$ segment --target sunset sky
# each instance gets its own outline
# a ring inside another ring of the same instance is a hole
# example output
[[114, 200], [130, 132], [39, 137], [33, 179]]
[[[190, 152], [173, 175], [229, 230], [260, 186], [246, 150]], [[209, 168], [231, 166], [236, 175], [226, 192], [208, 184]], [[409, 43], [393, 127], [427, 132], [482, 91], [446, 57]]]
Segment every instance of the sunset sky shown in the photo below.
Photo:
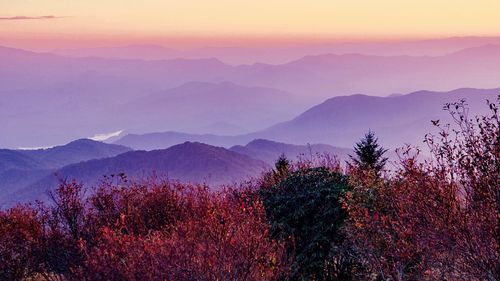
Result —
[[95, 45], [129, 43], [156, 43], [182, 46], [221, 45], [254, 44], [267, 44], [285, 42], [310, 42], [330, 40], [353, 40], [427, 38], [458, 36], [500, 36], [500, 0], [481, 0], [477, 1], [463, 0], [318, 0], [314, 1], [280, 0], [255, 0], [251, 1], [229, 0], [161, 0], [104, 0], [69, 1], [55, 0], [20, 0], [12, 1], [0, 0], [0, 44], [31, 48], [55, 48], [73, 45]]

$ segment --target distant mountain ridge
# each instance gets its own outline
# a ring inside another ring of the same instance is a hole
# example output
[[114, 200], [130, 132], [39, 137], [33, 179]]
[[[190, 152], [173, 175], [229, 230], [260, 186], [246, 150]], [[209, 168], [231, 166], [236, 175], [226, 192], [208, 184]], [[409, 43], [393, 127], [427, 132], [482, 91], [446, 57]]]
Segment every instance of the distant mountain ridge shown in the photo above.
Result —
[[21, 151], [5, 149], [0, 149], [0, 172], [11, 170], [26, 169], [40, 169], [45, 167], [43, 163], [36, 159], [27, 155]]
[[239, 145], [231, 147], [230, 150], [264, 161], [272, 166], [280, 156], [283, 155], [292, 161], [307, 160], [316, 160], [320, 157], [327, 155], [332, 157], [335, 156], [338, 160], [342, 162], [348, 159], [348, 155], [352, 153], [352, 149], [342, 148], [324, 144], [299, 145], [295, 145], [278, 142], [262, 139], [256, 139], [243, 146]]
[[[155, 175], [184, 182], [205, 183], [216, 189], [218, 185], [234, 183], [257, 176], [270, 167], [266, 163], [229, 150], [200, 143], [186, 142], [163, 150], [143, 151], [131, 151], [113, 157], [91, 160], [66, 166], [55, 171], [60, 178], [74, 179], [89, 186], [97, 184], [105, 175], [109, 176], [124, 173], [127, 177], [141, 180]], [[4, 204], [15, 202], [29, 201], [37, 199], [47, 200], [47, 191], [52, 190], [58, 185], [58, 179], [53, 175], [49, 175], [36, 182], [27, 186], [4, 200]]]
[[245, 136], [226, 136], [210, 134], [193, 134], [170, 131], [165, 132], [161, 132], [141, 134], [127, 134], [112, 143], [126, 146], [140, 150], [147, 150], [164, 149], [174, 145], [186, 142], [198, 142], [216, 146], [230, 147], [242, 143], [247, 142], [248, 138]]
[[434, 56], [443, 55], [455, 52], [461, 49], [476, 47], [488, 44], [500, 44], [500, 37], [455, 37], [438, 39], [416, 40], [409, 40], [397, 42], [362, 42], [322, 44], [306, 46], [266, 48], [250, 47], [212, 47], [184, 50], [177, 49], [156, 45], [134, 45], [88, 48], [54, 50], [53, 53], [67, 56], [80, 57], [100, 57], [130, 59], [144, 59], [151, 60], [170, 59], [178, 57], [191, 58], [215, 57], [229, 64], [237, 65], [242, 64], [264, 63], [275, 64], [285, 63], [307, 55], [312, 55], [328, 53], [342, 54], [349, 53], [356, 53], [370, 55], [392, 56], [399, 55], [426, 56]]
[[33, 150], [14, 150], [0, 149], [0, 193], [3, 193], [2, 197], [6, 197], [10, 194], [16, 193], [18, 189], [35, 182], [52, 173], [57, 169], [70, 164], [95, 159], [116, 156], [116, 155], [130, 151], [130, 148], [118, 145], [108, 144], [87, 139], [81, 139], [68, 143], [68, 144], [47, 149]]
[[262, 131], [251, 134], [253, 136], [290, 143], [306, 143], [310, 142], [329, 143], [344, 147], [350, 147], [369, 130], [374, 130], [380, 138], [382, 144], [388, 147], [396, 148], [408, 143], [421, 146], [425, 134], [435, 131], [430, 121], [438, 119], [444, 124], [451, 121], [449, 114], [442, 109], [445, 104], [459, 101], [464, 98], [470, 109], [470, 116], [487, 113], [486, 100], [495, 101], [500, 94], [500, 88], [494, 89], [479, 89], [463, 88], [447, 92], [420, 91], [405, 95], [386, 97], [378, 97], [362, 95], [345, 96], [332, 98], [304, 112], [292, 120], [278, 124]]
[[[186, 142], [163, 149], [159, 149], [148, 151], [133, 151], [123, 146], [105, 144], [89, 140], [78, 140], [65, 145], [46, 150], [26, 151], [20, 151], [0, 150], [0, 167], [5, 167], [0, 171], [1, 187], [3, 195], [0, 199], [0, 206], [9, 206], [22, 202], [30, 202], [34, 200], [48, 200], [48, 192], [56, 187], [59, 179], [75, 180], [83, 183], [88, 187], [96, 185], [107, 176], [116, 176], [123, 173], [130, 179], [140, 180], [155, 176], [183, 182], [204, 183], [215, 189], [224, 184], [237, 183], [258, 176], [263, 172], [271, 168], [275, 161], [281, 154], [285, 154], [290, 160], [297, 161], [301, 155], [306, 159], [310, 160], [320, 154], [338, 155], [340, 160], [346, 159], [347, 153], [351, 150], [322, 144], [306, 145], [292, 145], [259, 139], [242, 146], [237, 146], [227, 149], [197, 142]], [[76, 162], [59, 168], [49, 169], [47, 165], [54, 165], [62, 155], [70, 155], [65, 159], [69, 162], [93, 157], [97, 159]], [[16, 161], [12, 161], [3, 155], [17, 155]], [[36, 157], [44, 162], [29, 162]], [[89, 149], [89, 147], [99, 147], [99, 149]], [[99, 151], [99, 155], [89, 153]], [[76, 148], [77, 153], [70, 154]]]
[[[41, 146], [86, 136], [91, 136], [98, 132], [139, 130], [136, 122], [132, 128], [126, 112], [120, 111], [123, 105], [143, 97], [192, 82], [220, 83], [227, 81], [243, 87], [274, 89], [307, 98], [310, 103], [328, 97], [364, 93], [381, 96], [397, 93], [406, 93], [424, 89], [445, 91], [466, 86], [476, 88], [493, 88], [499, 86], [500, 66], [499, 45], [485, 45], [464, 50], [447, 55], [433, 56], [382, 56], [347, 54], [343, 55], [329, 54], [308, 56], [283, 64], [227, 65], [216, 59], [131, 60], [96, 58], [73, 58], [50, 54], [0, 48], [0, 59], [2, 63], [0, 70], [0, 95], [5, 98], [0, 102], [0, 126], [4, 133], [0, 146], [4, 147], [35, 146], [34, 140]], [[146, 128], [140, 132], [176, 130], [185, 131], [189, 128], [195, 128], [199, 124], [187, 118], [186, 124], [170, 123], [163, 127]], [[160, 117], [179, 121], [179, 116], [162, 112]], [[225, 118], [214, 120], [215, 123], [231, 123], [231, 114]], [[256, 94], [252, 104], [258, 104], [260, 96]], [[273, 123], [265, 123], [261, 128], [270, 127]], [[286, 114], [298, 114], [291, 109]], [[19, 127], [30, 128], [20, 132]], [[32, 124], [46, 124], [37, 127]], [[211, 127], [204, 123], [201, 127]], [[281, 105], [288, 105], [284, 100]], [[239, 107], [233, 112], [238, 113]]]
[[127, 135], [114, 142], [139, 149], [146, 149], [163, 148], [183, 141], [199, 141], [209, 144], [227, 147], [244, 144], [256, 139], [264, 139], [291, 144], [320, 143], [332, 145], [339, 147], [351, 147], [369, 130], [374, 130], [379, 137], [383, 145], [389, 148], [401, 147], [406, 143], [421, 146], [425, 134], [430, 133], [436, 130], [431, 124], [431, 120], [441, 119], [443, 123], [451, 121], [448, 113], [443, 110], [444, 104], [466, 99], [471, 115], [487, 113], [486, 100], [494, 101], [500, 93], [500, 88], [487, 89], [462, 88], [447, 92], [419, 91], [404, 95], [394, 95], [387, 97], [360, 95], [333, 97], [305, 111], [291, 120], [274, 125], [266, 129], [248, 134], [232, 136], [190, 134], [175, 132], [162, 132], [147, 134], [133, 134]]
[[[441, 109], [444, 104], [465, 98], [471, 110], [470, 116], [486, 112], [486, 99], [496, 100], [500, 93], [500, 89], [481, 89], [464, 88], [446, 92], [419, 91], [404, 95], [395, 95], [388, 97], [381, 97], [358, 95], [334, 97], [305, 111], [293, 119], [254, 133], [234, 136], [222, 136], [206, 134], [186, 134], [174, 132], [156, 133], [141, 135], [126, 135], [115, 142], [137, 149], [154, 149], [163, 148], [162, 150], [126, 152], [113, 157], [113, 154], [129, 149], [124, 146], [114, 146], [86, 140], [79, 140], [62, 147], [53, 148], [48, 150], [32, 151], [0, 150], [0, 177], [4, 185], [1, 189], [6, 190], [3, 202], [18, 202], [25, 199], [33, 199], [44, 195], [47, 188], [56, 185], [57, 181], [49, 167], [60, 165], [62, 160], [73, 161], [84, 160], [84, 155], [102, 156], [107, 158], [69, 165], [57, 170], [64, 177], [80, 179], [91, 184], [106, 174], [128, 173], [133, 177], [147, 176], [155, 171], [170, 178], [185, 181], [199, 181], [216, 184], [238, 181], [259, 173], [266, 169], [282, 152], [296, 158], [299, 153], [309, 157], [315, 151], [333, 153], [345, 158], [350, 150], [326, 145], [303, 146], [304, 143], [319, 143], [334, 144], [340, 147], [351, 147], [369, 130], [374, 130], [385, 148], [396, 148], [408, 143], [420, 146], [425, 134], [434, 131], [429, 121], [438, 119], [445, 123], [450, 120], [448, 114]], [[77, 153], [70, 157], [64, 156], [69, 147], [85, 153]], [[83, 149], [88, 145], [104, 146], [104, 153], [99, 149]], [[206, 144], [186, 142], [194, 140], [208, 143]], [[231, 147], [230, 150], [208, 144]]]
[[176, 87], [154, 93], [128, 102], [120, 106], [116, 113], [127, 112], [127, 125], [130, 130], [139, 129], [143, 131], [153, 131], [157, 128], [178, 128], [184, 124], [189, 131], [201, 133], [208, 133], [200, 131], [205, 127], [210, 127], [211, 125], [224, 122], [237, 125], [245, 129], [234, 132], [215, 129], [209, 133], [216, 134], [239, 134], [261, 129], [263, 124], [268, 124], [286, 120], [294, 116], [291, 112], [297, 112], [307, 108], [305, 99], [284, 91], [263, 87], [254, 87], [238, 85], [228, 81], [218, 83], [200, 82], [189, 82]]
[[130, 148], [121, 145], [109, 144], [88, 139], [78, 139], [67, 144], [45, 149], [25, 150], [18, 150], [0, 149], [0, 171], [4, 171], [10, 169], [32, 169], [36, 168], [49, 169], [58, 168], [70, 164], [98, 158], [112, 157], [131, 150]]
[[70, 164], [94, 159], [110, 157], [130, 151], [131, 149], [125, 146], [113, 144], [109, 144], [88, 139], [79, 139], [64, 145], [52, 147], [48, 149], [26, 150], [19, 150], [20, 153], [33, 158], [43, 163], [46, 168], [58, 168]]

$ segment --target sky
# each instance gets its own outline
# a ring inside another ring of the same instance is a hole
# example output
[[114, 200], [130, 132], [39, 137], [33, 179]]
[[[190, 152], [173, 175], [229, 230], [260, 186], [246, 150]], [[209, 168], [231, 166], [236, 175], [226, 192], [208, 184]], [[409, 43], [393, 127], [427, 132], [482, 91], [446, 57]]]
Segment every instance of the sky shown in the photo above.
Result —
[[73, 45], [86, 45], [91, 46], [130, 43], [155, 43], [186, 47], [208, 45], [217, 46], [290, 44], [342, 40], [359, 40], [414, 39], [459, 36], [500, 36], [500, 0], [299, 0], [254, 0], [250, 1], [234, 0], [96, 0], [74, 1], [52, 0], [0, 0], [0, 44], [36, 49], [65, 47]]

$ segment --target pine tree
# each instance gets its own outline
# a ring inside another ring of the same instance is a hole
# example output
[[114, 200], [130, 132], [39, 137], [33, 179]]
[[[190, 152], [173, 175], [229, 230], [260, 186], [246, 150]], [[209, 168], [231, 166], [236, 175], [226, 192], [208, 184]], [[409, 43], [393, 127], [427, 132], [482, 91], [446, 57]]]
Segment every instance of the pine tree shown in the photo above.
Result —
[[354, 147], [355, 156], [349, 155], [352, 162], [348, 164], [357, 167], [362, 170], [370, 170], [374, 171], [378, 175], [382, 171], [388, 159], [389, 158], [383, 157], [387, 150], [382, 147], [378, 144], [378, 139], [372, 131], [369, 131]]
[[275, 168], [276, 174], [282, 177], [284, 177], [290, 173], [290, 162], [283, 153], [280, 156], [275, 163]]

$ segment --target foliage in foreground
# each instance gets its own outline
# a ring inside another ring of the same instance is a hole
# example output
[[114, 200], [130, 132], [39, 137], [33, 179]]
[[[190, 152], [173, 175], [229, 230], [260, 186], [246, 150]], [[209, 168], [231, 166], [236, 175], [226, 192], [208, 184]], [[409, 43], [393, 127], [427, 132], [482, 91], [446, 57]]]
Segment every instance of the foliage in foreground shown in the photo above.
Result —
[[[304, 167], [290, 172], [278, 183], [270, 187], [262, 187], [261, 193], [268, 217], [271, 224], [271, 237], [289, 242], [289, 254], [293, 256], [293, 264], [289, 277], [293, 280], [305, 280], [346, 279], [350, 274], [350, 266], [334, 268], [328, 264], [331, 254], [342, 245], [344, 238], [340, 230], [346, 217], [346, 211], [342, 208], [340, 200], [348, 190], [347, 177], [336, 171], [323, 167], [308, 168]], [[349, 264], [342, 260], [337, 263], [344, 265]], [[277, 164], [277, 171], [282, 168]], [[331, 270], [325, 270], [328, 266]]]
[[434, 158], [421, 164], [406, 151], [400, 167], [389, 179], [380, 179], [374, 174], [358, 177], [359, 171], [353, 170], [350, 179], [354, 189], [346, 197], [346, 206], [350, 220], [346, 232], [357, 246], [364, 263], [383, 280], [500, 280], [500, 250], [499, 246], [500, 228], [500, 180], [500, 146], [499, 121], [496, 104], [490, 103], [491, 115], [468, 120], [467, 109], [463, 103], [446, 105], [456, 123], [457, 130], [447, 126], [442, 126], [437, 136], [427, 135], [426, 140]]
[[2, 260], [2, 280], [21, 280], [31, 277], [48, 280], [261, 280], [275, 280], [284, 268], [282, 243], [270, 239], [263, 207], [259, 199], [250, 192], [229, 190], [218, 193], [210, 193], [205, 186], [180, 185], [175, 183], [150, 181], [145, 185], [132, 183], [122, 186], [103, 184], [93, 196], [84, 201], [82, 186], [74, 182], [62, 183], [54, 197], [55, 205], [49, 208], [43, 207], [37, 210], [27, 207], [19, 207], [0, 214], [2, 247], [0, 253]]

